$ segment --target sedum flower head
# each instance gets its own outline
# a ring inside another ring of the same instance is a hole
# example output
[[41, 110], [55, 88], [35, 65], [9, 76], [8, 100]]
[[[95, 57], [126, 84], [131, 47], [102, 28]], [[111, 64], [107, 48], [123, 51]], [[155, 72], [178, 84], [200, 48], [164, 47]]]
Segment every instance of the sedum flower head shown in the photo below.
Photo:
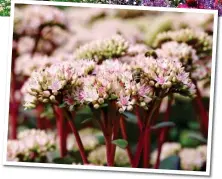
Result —
[[19, 34], [24, 34], [33, 35], [38, 33], [39, 27], [40, 27], [45, 24], [59, 24], [66, 25], [67, 21], [63, 12], [56, 8], [49, 6], [31, 5], [33, 6], [26, 6], [20, 11], [16, 11], [15, 17], [17, 14], [22, 17], [15, 21], [15, 32]]
[[[106, 148], [104, 145], [97, 148], [96, 149], [89, 153], [88, 158], [89, 162], [96, 165], [105, 165], [107, 164], [106, 155]], [[127, 154], [125, 150], [118, 147], [116, 147], [116, 151], [114, 160], [115, 164], [115, 166], [125, 166], [129, 164], [129, 160]]]
[[[160, 157], [160, 161], [161, 161], [173, 155], [177, 155], [178, 153], [181, 149], [181, 145], [178, 143], [171, 142], [167, 142], [163, 144], [162, 149], [161, 155]], [[150, 163], [153, 165], [155, 164], [157, 157], [158, 151], [156, 150], [154, 151], [153, 151], [151, 155], [151, 159]]]
[[196, 50], [191, 47], [193, 46], [190, 46], [185, 43], [179, 43], [175, 41], [172, 41], [164, 43], [161, 46], [161, 48], [155, 50], [156, 53], [158, 57], [169, 58], [178, 58], [183, 65], [184, 66], [188, 66], [194, 62], [198, 61], [199, 59], [199, 58], [196, 53]]
[[[81, 139], [85, 150], [90, 151], [94, 149], [99, 145], [99, 141], [97, 137], [95, 136], [100, 133], [99, 132], [99, 131], [95, 129], [89, 128], [85, 128], [87, 129], [83, 129], [79, 131], [80, 137]], [[71, 151], [71, 150], [78, 151], [79, 149], [75, 139], [74, 135], [70, 134], [67, 139], [68, 140], [67, 145], [67, 149]]]
[[27, 81], [24, 85], [22, 89], [23, 94], [25, 94], [24, 100], [25, 104], [24, 103], [25, 108], [35, 108], [38, 103], [46, 103], [63, 104], [67, 106], [71, 110], [77, 105], [79, 104], [79, 98], [81, 97], [79, 93], [79, 88], [81, 85], [81, 80], [80, 78], [88, 73], [93, 70], [94, 66], [94, 62], [89, 60], [83, 60], [76, 62], [66, 62], [55, 64], [49, 67], [32, 73], [31, 77]]
[[202, 145], [197, 147], [197, 151], [201, 153], [201, 155], [206, 162], [207, 158], [207, 145]]
[[23, 131], [18, 134], [18, 140], [9, 140], [7, 144], [7, 160], [14, 161], [38, 161], [45, 160], [47, 153], [53, 151], [55, 148], [55, 138], [54, 134], [50, 133], [46, 133], [46, 132], [42, 130], [30, 129], [32, 130], [27, 130]]
[[180, 160], [181, 169], [186, 170], [200, 170], [206, 160], [200, 151], [196, 149], [190, 148], [185, 148], [181, 150], [179, 154]]
[[181, 43], [186, 43], [191, 46], [196, 50], [197, 54], [205, 53], [209, 54], [208, 53], [212, 51], [212, 36], [210, 36], [206, 33], [202, 31], [190, 29], [179, 29], [181, 30], [163, 32], [158, 34], [153, 44], [154, 47], [160, 47], [162, 43], [164, 43], [167, 41], [175, 41]]
[[196, 50], [191, 46], [190, 46], [185, 43], [179, 43], [175, 41], [168, 41], [170, 42], [163, 43], [160, 48], [156, 49], [155, 51], [153, 50], [148, 51], [147, 54], [160, 57], [161, 58], [174, 58], [179, 60], [182, 64], [185, 69], [185, 71], [190, 72], [190, 77], [195, 80], [198, 81], [205, 79], [210, 79], [211, 73], [211, 66], [207, 64], [211, 63], [210, 59], [203, 59], [196, 54]]
[[75, 58], [78, 59], [93, 59], [98, 62], [103, 60], [118, 57], [123, 56], [126, 52], [128, 48], [128, 43], [123, 37], [119, 35], [116, 35], [106, 39], [100, 40], [96, 40], [88, 43], [84, 45], [79, 47], [74, 53]]
[[135, 61], [132, 61], [132, 66], [136, 69], [140, 71], [140, 74], [141, 82], [147, 84], [151, 87], [155, 93], [154, 96], [161, 98], [162, 98], [169, 94], [170, 93], [178, 93], [182, 95], [188, 96], [192, 96], [195, 95], [195, 87], [190, 77], [190, 74], [186, 72], [181, 62], [174, 58], [159, 58], [147, 57], [139, 56], [141, 60], [135, 59]]

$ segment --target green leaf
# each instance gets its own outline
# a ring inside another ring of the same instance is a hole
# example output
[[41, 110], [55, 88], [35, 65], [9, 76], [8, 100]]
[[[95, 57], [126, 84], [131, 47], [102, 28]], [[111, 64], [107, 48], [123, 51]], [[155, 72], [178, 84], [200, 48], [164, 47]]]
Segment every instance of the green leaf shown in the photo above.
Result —
[[86, 118], [88, 119], [84, 119], [81, 123], [82, 124], [88, 123], [88, 122], [92, 121], [92, 118]]
[[200, 141], [198, 137], [193, 137], [195, 136], [202, 135], [198, 132], [197, 132], [189, 130], [183, 130], [180, 134], [179, 141], [183, 147], [196, 147], [202, 143], [202, 141]]
[[126, 140], [122, 139], [115, 139], [117, 140], [113, 140], [112, 143], [123, 149], [124, 149], [128, 146], [128, 142]]
[[159, 169], [164, 169], [175, 170], [179, 170], [180, 168], [180, 158], [178, 156], [174, 155], [172, 156], [171, 156], [161, 161], [160, 164]]
[[199, 133], [192, 133], [188, 134], [188, 137], [192, 139], [195, 139], [203, 143], [207, 143], [207, 139], [206, 139]]
[[71, 164], [75, 162], [75, 160], [69, 156], [70, 157], [66, 156], [68, 157], [59, 158], [55, 158], [53, 161], [53, 163], [60, 164]]
[[103, 135], [101, 134], [97, 134], [96, 137], [99, 142], [100, 145], [105, 144], [105, 139]]
[[170, 122], [161, 122], [151, 127], [151, 129], [155, 129], [153, 130], [158, 129], [159, 129], [167, 127], [173, 127], [176, 125], [174, 124], [176, 123], [172, 122], [168, 121]]
[[102, 108], [108, 107], [108, 104], [106, 103], [102, 104], [101, 103], [100, 108]]
[[63, 103], [59, 105], [59, 108], [64, 108], [66, 106], [65, 103]]
[[135, 115], [132, 113], [128, 112], [124, 112], [123, 114], [126, 118], [127, 121], [135, 124], [137, 123], [137, 119], [136, 115]]

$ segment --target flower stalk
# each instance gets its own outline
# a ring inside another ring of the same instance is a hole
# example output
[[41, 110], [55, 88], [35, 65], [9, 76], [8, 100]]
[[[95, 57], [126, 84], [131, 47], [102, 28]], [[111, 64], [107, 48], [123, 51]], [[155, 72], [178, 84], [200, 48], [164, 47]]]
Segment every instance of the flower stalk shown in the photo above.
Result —
[[72, 113], [67, 111], [68, 110], [63, 110], [64, 114], [66, 117], [68, 121], [68, 125], [69, 124], [72, 131], [75, 137], [80, 153], [83, 163], [84, 164], [89, 164], [85, 151], [83, 145], [82, 141], [78, 132], [76, 128], [74, 123], [73, 123], [72, 119], [75, 118], [75, 112]]
[[[128, 140], [125, 124], [124, 118], [121, 114], [120, 117], [120, 121], [119, 119], [120, 125], [121, 133], [124, 140], [128, 141]], [[130, 148], [129, 143], [126, 148], [127, 154], [129, 158], [131, 166], [134, 167], [134, 164], [132, 152]]]
[[196, 98], [194, 98], [194, 103], [196, 110], [197, 108], [197, 112], [200, 116], [200, 119], [201, 129], [203, 133], [203, 134], [206, 138], [208, 134], [208, 120], [209, 122], [208, 114], [205, 108], [203, 103], [201, 94], [199, 89], [196, 84]]
[[[158, 146], [157, 153], [158, 151], [156, 162], [154, 168], [157, 169], [159, 168], [160, 163], [160, 159], [162, 148], [162, 146], [165, 140], [167, 132], [167, 130], [168, 129], [164, 128], [162, 129], [161, 130], [159, 136], [158, 142]], [[173, 100], [172, 96], [170, 97], [168, 97], [168, 99], [167, 108], [164, 116], [164, 120], [165, 122], [169, 121], [170, 114], [171, 110], [172, 100]]]
[[61, 157], [65, 157], [67, 154], [67, 135], [66, 120], [64, 119], [62, 109], [58, 108], [60, 107], [55, 106], [54, 109], [56, 118], [56, 122], [59, 138], [60, 154]]

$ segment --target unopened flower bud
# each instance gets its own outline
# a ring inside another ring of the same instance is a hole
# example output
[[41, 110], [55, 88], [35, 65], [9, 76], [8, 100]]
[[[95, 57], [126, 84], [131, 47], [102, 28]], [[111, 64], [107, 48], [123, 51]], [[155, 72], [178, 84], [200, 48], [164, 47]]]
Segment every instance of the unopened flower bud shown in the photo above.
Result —
[[104, 103], [104, 99], [103, 98], [99, 98], [98, 100], [99, 104], [103, 104]]
[[127, 108], [128, 111], [132, 111], [133, 110], [133, 106], [131, 105], [130, 104]]
[[156, 88], [159, 88], [160, 85], [157, 83], [155, 85]]
[[124, 111], [123, 108], [120, 108], [119, 111], [121, 113], [125, 112]]
[[48, 103], [50, 101], [47, 99], [43, 99], [42, 102], [44, 103]]
[[99, 104], [94, 104], [93, 108], [94, 107], [96, 109], [100, 108], [99, 107]]
[[52, 102], [56, 102], [55, 96], [53, 95], [52, 94], [49, 98]]
[[29, 89], [28, 93], [33, 96], [36, 96], [37, 94], [37, 92], [30, 90]]
[[53, 95], [57, 96], [55, 95], [58, 95], [58, 91], [55, 91], [54, 90]]
[[132, 91], [132, 95], [136, 95], [136, 91]]
[[140, 105], [141, 107], [145, 107], [146, 105], [146, 103], [145, 102], [141, 102]]
[[174, 82], [178, 81], [177, 80], [176, 77], [173, 77], [172, 80]]
[[50, 92], [47, 90], [48, 91], [43, 91], [43, 96], [45, 97], [49, 97], [50, 96]]
[[167, 88], [171, 88], [172, 84], [169, 80], [166, 84], [167, 86]]
[[107, 99], [108, 97], [107, 93], [106, 95], [105, 93], [103, 96], [104, 99]]
[[154, 81], [150, 80], [152, 81], [149, 81], [149, 84], [150, 86], [154, 86], [155, 85]]
[[136, 99], [133, 98], [131, 102], [133, 103], [131, 104], [135, 104], [136, 103]]

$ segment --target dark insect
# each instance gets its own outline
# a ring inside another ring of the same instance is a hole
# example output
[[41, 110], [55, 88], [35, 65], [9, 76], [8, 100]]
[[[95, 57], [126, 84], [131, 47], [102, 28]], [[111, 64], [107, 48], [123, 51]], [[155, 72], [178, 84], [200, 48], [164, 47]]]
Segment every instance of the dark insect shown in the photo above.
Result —
[[155, 51], [154, 50], [150, 50], [145, 53], [145, 57], [152, 57], [156, 59], [158, 57]]
[[135, 83], [139, 83], [141, 79], [142, 71], [140, 68], [137, 68], [133, 73], [133, 79], [137, 82]]

